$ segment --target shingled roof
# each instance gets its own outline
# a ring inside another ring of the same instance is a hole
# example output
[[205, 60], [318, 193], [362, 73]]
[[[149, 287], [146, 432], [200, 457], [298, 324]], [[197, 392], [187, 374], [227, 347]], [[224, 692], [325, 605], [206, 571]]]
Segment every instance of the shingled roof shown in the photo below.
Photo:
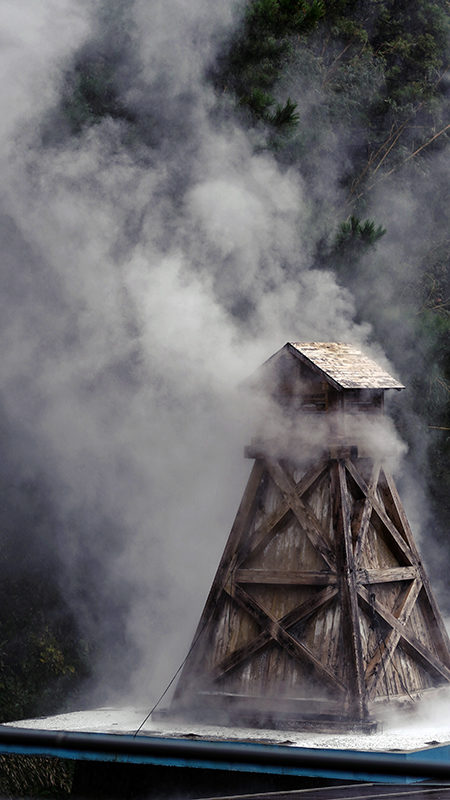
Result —
[[405, 387], [390, 375], [375, 362], [366, 356], [357, 348], [352, 345], [336, 342], [288, 342], [276, 356], [287, 350], [316, 372], [322, 373], [327, 380], [338, 389], [395, 389], [399, 390]]

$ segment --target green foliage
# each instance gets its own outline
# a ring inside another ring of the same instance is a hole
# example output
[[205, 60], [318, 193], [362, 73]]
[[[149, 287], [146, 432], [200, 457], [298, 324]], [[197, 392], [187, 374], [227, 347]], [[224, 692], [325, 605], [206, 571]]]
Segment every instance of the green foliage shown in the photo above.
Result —
[[248, 27], [255, 33], [268, 29], [273, 35], [279, 37], [295, 33], [304, 33], [312, 29], [325, 14], [325, 3], [320, 0], [311, 0], [307, 3], [303, 0], [256, 0], [248, 6], [246, 22]]
[[40, 574], [25, 574], [13, 580], [5, 576], [2, 581], [4, 595], [3, 612], [0, 618], [0, 721], [10, 721], [59, 710], [69, 692], [75, 694], [81, 680], [87, 677], [88, 654], [86, 645], [80, 637], [73, 620], [53, 580], [45, 580], [43, 569]]
[[0, 791], [2, 798], [13, 797], [52, 797], [61, 798], [70, 796], [72, 785], [74, 769], [74, 762], [56, 758], [48, 758], [40, 756], [0, 755]]
[[353, 215], [350, 218], [341, 224], [336, 239], [336, 243], [338, 247], [345, 245], [358, 243], [367, 246], [374, 245], [381, 237], [385, 235], [386, 231], [381, 225], [377, 226], [374, 221], [368, 219], [363, 222]]
[[241, 99], [241, 103], [247, 105], [255, 116], [266, 119], [269, 115], [269, 111], [275, 101], [271, 95], [258, 88], [254, 88], [250, 95]]
[[[408, 317], [411, 339], [418, 343], [416, 363], [409, 365], [412, 405], [425, 430], [433, 431], [430, 488], [442, 526], [450, 521], [450, 455], [448, 446], [450, 421], [450, 331], [448, 313], [448, 260], [443, 255], [423, 265], [422, 279], [405, 288], [386, 309], [372, 309], [365, 300], [378, 276], [371, 271], [371, 254], [386, 232], [382, 226], [363, 216], [371, 187], [393, 172], [402, 175], [403, 165], [416, 159], [419, 170], [427, 170], [427, 147], [443, 147], [445, 137], [433, 138], [443, 127], [440, 77], [447, 54], [448, 20], [443, 3], [419, 0], [413, 4], [377, 0], [370, 5], [342, 0], [327, 3], [326, 12], [316, 32], [307, 34], [294, 47], [296, 73], [303, 76], [302, 88], [314, 92], [320, 85], [321, 93], [317, 106], [309, 106], [307, 118], [302, 119], [301, 94], [290, 102], [298, 101], [296, 112], [304, 137], [302, 149], [289, 147], [288, 154], [301, 171], [307, 169], [310, 156], [320, 145], [320, 140], [337, 126], [357, 133], [346, 145], [352, 157], [344, 183], [353, 212], [339, 227], [331, 245], [320, 254], [319, 264], [337, 273], [341, 282], [356, 291], [355, 277], [361, 285], [361, 319], [372, 323], [376, 335], [382, 337]], [[281, 69], [288, 70], [292, 52], [287, 52]], [[270, 90], [276, 96], [275, 83]]]
[[427, 97], [432, 91], [433, 83], [438, 77], [443, 67], [446, 50], [448, 46], [449, 21], [445, 3], [427, 0], [407, 4], [394, 0], [378, 3], [378, 21], [373, 43], [379, 54], [384, 60], [386, 65], [386, 81], [387, 93], [402, 106], [404, 96], [414, 87], [413, 95], [415, 99]]
[[295, 127], [298, 123], [299, 119], [299, 115], [297, 112], [297, 104], [293, 102], [289, 97], [284, 105], [277, 104], [277, 106], [273, 114], [268, 115], [268, 121], [277, 128], [283, 128], [283, 129]]
[[[420, 408], [422, 415], [426, 417], [428, 425], [433, 425], [435, 430], [450, 425], [450, 273], [448, 262], [449, 242], [444, 242], [432, 252], [427, 272], [425, 272], [415, 289], [419, 301], [416, 313], [416, 324], [417, 336], [427, 368], [419, 378], [421, 383], [419, 398], [426, 398], [426, 409]], [[445, 459], [450, 473], [450, 451]]]
[[344, 41], [358, 43], [369, 43], [369, 36], [368, 32], [362, 24], [355, 20], [348, 17], [337, 17], [331, 28], [333, 35], [338, 37]]
[[[450, 327], [450, 272], [448, 263], [449, 241], [446, 246], [447, 256], [441, 260], [442, 251], [437, 247], [431, 269], [424, 274], [419, 290], [422, 302], [416, 314], [416, 333], [421, 352], [420, 364], [426, 364], [426, 369], [418, 370], [415, 380], [415, 408], [431, 437], [429, 441], [429, 459], [432, 478], [429, 487], [436, 516], [440, 523], [440, 537], [447, 538], [450, 521]], [[435, 532], [439, 535], [439, 529]]]
[[276, 102], [269, 92], [280, 77], [282, 68], [292, 51], [294, 37], [303, 37], [316, 28], [319, 21], [325, 14], [325, 4], [320, 0], [311, 0], [307, 2], [300, 0], [254, 0], [248, 6], [242, 31], [228, 53], [221, 73], [216, 76], [216, 83], [235, 93], [241, 106], [249, 109], [255, 121], [260, 120], [285, 131], [292, 128], [298, 121], [298, 116], [295, 112], [295, 103], [290, 98], [284, 103], [278, 103], [274, 113], [268, 113], [270, 107]]
[[275, 110], [270, 111], [275, 102], [272, 96], [256, 88], [250, 97], [244, 99], [246, 104], [254, 114], [275, 128], [286, 130], [294, 127], [298, 124], [299, 116], [296, 110], [297, 106], [289, 97], [285, 104], [277, 104]]
[[[440, 140], [429, 141], [446, 123], [441, 117], [441, 104], [435, 102], [441, 92], [441, 80], [448, 55], [449, 16], [444, 0], [416, 0], [411, 5], [397, 0], [376, 0], [369, 4], [356, 0], [335, 0], [325, 3], [303, 3], [296, 0], [254, 0], [249, 3], [242, 29], [222, 62], [222, 69], [215, 79], [221, 89], [235, 93], [240, 107], [248, 110], [251, 121], [267, 124], [267, 144], [286, 161], [286, 152], [296, 159], [307, 154], [308, 129], [319, 130], [320, 120], [310, 116], [302, 121], [301, 97], [295, 97], [288, 83], [289, 103], [297, 106], [293, 114], [272, 112], [272, 108], [286, 108], [278, 93], [292, 61], [312, 65], [321, 92], [320, 105], [328, 113], [326, 123], [347, 123], [360, 132], [360, 141], [353, 154], [353, 168], [347, 187], [356, 203], [363, 196], [374, 175], [377, 181], [393, 169], [400, 169], [409, 156], [423, 146], [439, 146]], [[300, 125], [307, 139], [295, 139], [295, 125]], [[308, 88], [308, 73], [303, 73], [302, 89]], [[274, 136], [274, 122], [278, 137]]]
[[86, 126], [96, 124], [108, 116], [116, 119], [120, 118], [132, 121], [133, 117], [120, 101], [115, 81], [115, 64], [111, 59], [99, 56], [95, 58], [85, 58], [76, 65], [74, 70], [67, 78], [65, 93], [62, 106], [62, 111], [70, 126], [73, 133], [78, 133]]
[[340, 224], [331, 248], [326, 257], [326, 265], [330, 264], [343, 282], [350, 282], [354, 279], [355, 270], [362, 270], [361, 258], [386, 234], [386, 230], [380, 225], [377, 226], [373, 220], [367, 219], [363, 221], [353, 215]]

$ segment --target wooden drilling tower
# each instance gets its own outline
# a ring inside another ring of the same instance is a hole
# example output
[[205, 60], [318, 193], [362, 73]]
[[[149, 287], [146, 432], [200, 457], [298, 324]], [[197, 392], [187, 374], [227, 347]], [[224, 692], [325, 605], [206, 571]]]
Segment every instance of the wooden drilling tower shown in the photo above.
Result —
[[379, 702], [413, 700], [450, 680], [450, 662], [448, 637], [395, 485], [384, 463], [347, 438], [348, 420], [373, 421], [383, 414], [384, 391], [405, 388], [353, 346], [337, 343], [292, 343], [287, 344], [259, 369], [256, 380], [280, 410], [292, 438], [296, 427], [311, 428], [326, 421], [329, 439], [311, 459], [303, 446], [301, 457], [282, 444], [259, 437], [245, 452], [255, 462], [172, 702], [172, 712], [209, 720], [282, 727], [309, 724], [369, 726]]

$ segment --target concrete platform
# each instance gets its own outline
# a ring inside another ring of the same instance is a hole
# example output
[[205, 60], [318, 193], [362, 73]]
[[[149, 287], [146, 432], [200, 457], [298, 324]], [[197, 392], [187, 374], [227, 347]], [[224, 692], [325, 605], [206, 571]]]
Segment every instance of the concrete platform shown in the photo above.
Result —
[[[359, 732], [333, 733], [316, 732], [307, 728], [296, 731], [210, 725], [166, 718], [149, 719], [139, 732], [139, 736], [202, 739], [212, 741], [235, 741], [285, 745], [292, 747], [347, 750], [384, 753], [393, 752], [415, 752], [450, 746], [450, 692], [446, 689], [414, 712], [386, 713], [381, 720], [379, 732], [364, 735]], [[54, 716], [10, 722], [6, 725], [31, 730], [64, 731], [134, 735], [140, 727], [148, 712], [145, 708], [125, 707], [104, 707], [61, 714]]]

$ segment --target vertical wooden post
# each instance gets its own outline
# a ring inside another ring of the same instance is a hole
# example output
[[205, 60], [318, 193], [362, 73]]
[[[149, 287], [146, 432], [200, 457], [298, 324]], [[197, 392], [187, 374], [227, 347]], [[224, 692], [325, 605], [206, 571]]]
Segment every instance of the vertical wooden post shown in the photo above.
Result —
[[359, 621], [356, 576], [350, 515], [350, 508], [344, 462], [340, 459], [332, 462], [331, 471], [331, 481], [333, 504], [333, 522], [336, 545], [336, 551], [337, 571], [341, 597], [342, 626], [344, 643], [344, 652], [350, 708], [355, 717], [361, 721], [368, 718], [368, 712]]

